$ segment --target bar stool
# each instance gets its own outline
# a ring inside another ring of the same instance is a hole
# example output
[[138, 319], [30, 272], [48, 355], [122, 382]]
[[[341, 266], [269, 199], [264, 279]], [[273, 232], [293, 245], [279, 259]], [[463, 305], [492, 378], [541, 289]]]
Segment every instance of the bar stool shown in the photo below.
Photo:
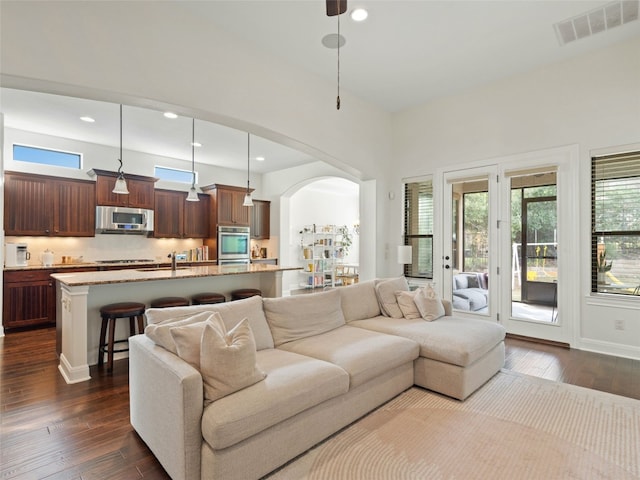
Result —
[[248, 298], [254, 296], [261, 296], [262, 292], [258, 289], [248, 288], [242, 289], [236, 289], [231, 292], [232, 301], [237, 300]]
[[[113, 357], [114, 353], [128, 351], [128, 348], [114, 349], [115, 343], [121, 343], [128, 342], [129, 339], [115, 340], [115, 324], [117, 319], [122, 318], [129, 318], [130, 337], [136, 334], [136, 324], [135, 320], [137, 320], [138, 333], [143, 333], [144, 329], [144, 322], [143, 315], [145, 311], [145, 304], [134, 302], [120, 302], [106, 305], [100, 308], [100, 312], [102, 320], [99, 344], [99, 352], [98, 365], [102, 367], [104, 360], [104, 353], [107, 352], [107, 371], [112, 373], [113, 367]], [[105, 338], [108, 326], [109, 332], [108, 342]]]
[[183, 297], [161, 297], [150, 302], [150, 307], [155, 308], [180, 307], [178, 306], [188, 306], [190, 303], [188, 299]]
[[192, 304], [195, 305], [212, 304], [223, 303], [227, 300], [224, 295], [219, 293], [212, 293], [209, 292], [197, 294], [191, 297]]

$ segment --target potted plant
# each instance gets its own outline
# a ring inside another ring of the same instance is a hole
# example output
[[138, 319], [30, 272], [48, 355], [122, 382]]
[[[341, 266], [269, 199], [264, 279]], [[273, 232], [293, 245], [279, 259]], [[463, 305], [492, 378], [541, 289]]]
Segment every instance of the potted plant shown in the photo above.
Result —
[[606, 249], [604, 249], [598, 254], [597, 265], [597, 280], [598, 284], [607, 284], [606, 277], [606, 273], [610, 271], [612, 267], [612, 261], [607, 262], [606, 257]]
[[352, 237], [346, 224], [340, 227], [337, 227], [336, 233], [342, 236], [341, 245], [338, 250], [338, 257], [343, 258], [349, 254], [349, 248], [352, 244]]

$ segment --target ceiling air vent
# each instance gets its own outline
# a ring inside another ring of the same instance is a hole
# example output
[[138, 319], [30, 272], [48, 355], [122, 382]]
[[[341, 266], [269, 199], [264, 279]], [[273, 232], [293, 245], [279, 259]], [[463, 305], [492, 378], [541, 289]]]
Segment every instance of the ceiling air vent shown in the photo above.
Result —
[[633, 21], [638, 21], [640, 0], [624, 0], [611, 3], [572, 18], [554, 24], [554, 28], [558, 37], [560, 44], [563, 45]]

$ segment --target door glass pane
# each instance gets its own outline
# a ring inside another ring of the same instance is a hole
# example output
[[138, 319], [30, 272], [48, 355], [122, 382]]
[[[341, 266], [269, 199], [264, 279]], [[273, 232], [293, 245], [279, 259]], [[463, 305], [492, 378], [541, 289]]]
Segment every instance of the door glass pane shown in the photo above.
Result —
[[516, 319], [549, 322], [557, 322], [557, 281], [558, 277], [557, 254], [557, 211], [555, 173], [537, 174], [528, 176], [513, 178], [511, 188], [512, 281], [512, 317]]
[[489, 292], [488, 288], [489, 276], [489, 196], [487, 179], [452, 183], [452, 218], [451, 247], [452, 257], [449, 264], [452, 269], [452, 301], [454, 309], [485, 314], [489, 314]]

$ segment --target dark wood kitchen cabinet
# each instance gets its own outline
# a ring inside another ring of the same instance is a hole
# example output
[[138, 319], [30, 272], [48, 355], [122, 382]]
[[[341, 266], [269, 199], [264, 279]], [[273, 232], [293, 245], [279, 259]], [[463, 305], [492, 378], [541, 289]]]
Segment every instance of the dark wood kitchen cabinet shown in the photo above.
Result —
[[55, 282], [50, 276], [53, 270], [31, 270], [29, 271], [5, 271], [3, 285], [3, 327], [8, 330], [12, 328], [51, 324], [55, 324]]
[[91, 181], [69, 179], [16, 172], [5, 172], [4, 213], [5, 235], [26, 236], [66, 236], [87, 237], [95, 235], [95, 183]]
[[206, 238], [209, 234], [209, 196], [200, 194], [200, 202], [186, 202], [187, 192], [182, 192], [158, 189], [155, 193], [154, 231], [153, 236], [157, 238]]
[[254, 206], [252, 207], [251, 218], [250, 233], [252, 239], [270, 239], [270, 201], [260, 200], [253, 199]]
[[118, 174], [119, 173], [103, 170], [93, 169], [92, 173], [96, 175], [96, 201], [97, 205], [108, 206], [118, 206], [134, 208], [154, 209], [155, 186], [156, 178], [129, 174], [125, 173], [125, 177], [129, 194], [127, 195], [112, 193]]
[[4, 329], [9, 330], [14, 328], [56, 324], [56, 298], [55, 281], [49, 276], [53, 273], [74, 273], [86, 271], [97, 271], [98, 267], [88, 267], [69, 267], [62, 269], [49, 269], [15, 270], [4, 271], [3, 282], [3, 315], [2, 320]]
[[250, 226], [251, 216], [250, 207], [243, 206], [244, 197], [246, 193], [246, 188], [217, 184], [214, 184], [202, 187], [202, 191], [211, 196], [211, 209], [210, 224], [212, 229], [212, 236], [216, 235], [215, 227], [219, 225], [232, 226]]

